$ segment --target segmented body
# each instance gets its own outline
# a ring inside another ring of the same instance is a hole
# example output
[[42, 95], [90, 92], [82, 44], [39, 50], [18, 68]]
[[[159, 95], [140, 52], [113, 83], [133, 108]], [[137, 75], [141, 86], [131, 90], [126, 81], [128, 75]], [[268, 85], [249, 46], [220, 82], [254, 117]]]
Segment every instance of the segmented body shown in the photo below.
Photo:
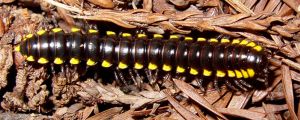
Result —
[[258, 72], [267, 67], [267, 59], [263, 48], [255, 43], [245, 40], [233, 40], [223, 39], [219, 41], [215, 39], [206, 40], [205, 38], [198, 38], [194, 40], [190, 37], [185, 37], [184, 40], [179, 40], [179, 37], [172, 34], [168, 40], [164, 40], [162, 35], [155, 34], [151, 39], [144, 34], [139, 34], [135, 36], [132, 36], [128, 33], [124, 33], [120, 36], [118, 36], [113, 32], [108, 31], [106, 36], [100, 37], [97, 30], [90, 30], [85, 34], [81, 34], [80, 30], [76, 28], [73, 28], [71, 33], [64, 33], [60, 28], [56, 28], [51, 31], [40, 30], [35, 34], [28, 34], [16, 49], [20, 51], [22, 55], [26, 57], [28, 61], [35, 61], [41, 64], [52, 62], [56, 64], [61, 64], [68, 62], [74, 65], [78, 64], [82, 61], [85, 61], [88, 66], [95, 66], [98, 62], [101, 66], [106, 68], [114, 66], [120, 69], [128, 69], [126, 68], [140, 69], [147, 68], [151, 70], [159, 69], [167, 72], [174, 71], [177, 73], [188, 73], [195, 76], [199, 76], [210, 77], [214, 76], [218, 78], [237, 79], [251, 79], [263, 76]]

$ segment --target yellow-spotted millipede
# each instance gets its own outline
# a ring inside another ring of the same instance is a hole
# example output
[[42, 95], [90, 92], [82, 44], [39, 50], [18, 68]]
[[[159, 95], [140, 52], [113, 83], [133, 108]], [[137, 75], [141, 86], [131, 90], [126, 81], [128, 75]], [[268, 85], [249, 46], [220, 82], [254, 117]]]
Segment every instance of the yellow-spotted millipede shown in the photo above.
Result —
[[219, 40], [213, 39], [185, 37], [181, 41], [177, 35], [170, 35], [167, 39], [157, 33], [150, 37], [145, 34], [140, 34], [134, 35], [127, 33], [123, 33], [119, 35], [111, 31], [107, 31], [105, 36], [100, 36], [97, 30], [91, 29], [86, 32], [86, 34], [82, 34], [81, 30], [77, 28], [72, 28], [70, 33], [63, 32], [61, 28], [55, 28], [49, 31], [41, 30], [33, 34], [26, 35], [20, 44], [14, 48], [18, 51], [25, 57], [28, 62], [36, 62], [40, 64], [44, 64], [53, 63], [58, 65], [65, 64], [77, 65], [81, 62], [86, 62], [86, 66], [93, 66], [98, 65], [105, 68], [114, 67], [120, 69], [130, 69], [139, 70], [143, 69], [154, 70], [162, 70], [165, 72], [175, 72], [179, 74], [188, 73], [186, 74], [198, 77], [201, 84], [205, 78], [211, 78], [217, 87], [218, 81], [223, 81], [229, 88], [236, 89], [245, 89], [254, 87], [248, 81], [254, 81], [257, 79], [267, 81], [267, 70], [268, 62], [266, 53], [263, 47], [252, 41], [235, 39], [231, 40], [224, 38]]

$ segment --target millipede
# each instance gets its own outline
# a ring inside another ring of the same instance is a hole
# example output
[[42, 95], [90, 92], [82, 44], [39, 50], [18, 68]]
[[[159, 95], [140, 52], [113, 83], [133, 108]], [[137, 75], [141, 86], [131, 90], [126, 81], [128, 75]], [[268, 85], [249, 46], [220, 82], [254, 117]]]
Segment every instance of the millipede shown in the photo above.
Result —
[[183, 37], [182, 39], [177, 35], [171, 35], [166, 39], [161, 34], [154, 34], [150, 37], [143, 33], [133, 35], [129, 33], [123, 33], [119, 35], [111, 31], [106, 31], [106, 35], [100, 37], [98, 30], [92, 29], [83, 34], [80, 28], [72, 28], [70, 33], [66, 33], [60, 28], [56, 28], [49, 30], [40, 30], [34, 34], [27, 34], [21, 42], [14, 49], [19, 52], [25, 57], [27, 62], [35, 62], [41, 64], [46, 64], [51, 63], [59, 65], [66, 64], [77, 65], [85, 61], [87, 66], [93, 66], [98, 65], [104, 68], [122, 69], [130, 69], [139, 70], [146, 69], [152, 71], [157, 70], [161, 70], [165, 72], [174, 72], [178, 74], [190, 75], [195, 77], [201, 87], [204, 80], [208, 80], [212, 81], [214, 86], [218, 88], [218, 82], [222, 81], [230, 88], [236, 90], [246, 90], [254, 86], [248, 81], [260, 81], [264, 83], [267, 81], [267, 69], [268, 63], [267, 54], [262, 46], [253, 41], [236, 39], [230, 40], [226, 38], [218, 39], [213, 38], [209, 39], [203, 38]]

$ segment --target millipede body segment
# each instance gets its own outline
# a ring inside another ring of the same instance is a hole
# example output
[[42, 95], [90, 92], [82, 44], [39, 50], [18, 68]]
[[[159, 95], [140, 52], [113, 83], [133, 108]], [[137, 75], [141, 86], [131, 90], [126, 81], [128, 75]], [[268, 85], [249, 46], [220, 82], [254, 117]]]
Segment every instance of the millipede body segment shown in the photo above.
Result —
[[[179, 40], [179, 37], [175, 35], [170, 35], [169, 39], [165, 40], [162, 35], [154, 34], [151, 38], [144, 34], [138, 34], [134, 36], [128, 33], [123, 33], [119, 36], [108, 30], [105, 36], [100, 36], [97, 30], [89, 30], [86, 34], [82, 34], [80, 30], [81, 29], [73, 28], [70, 33], [65, 33], [59, 28], [55, 28], [50, 31], [41, 30], [34, 34], [27, 35], [21, 43], [16, 47], [16, 51], [20, 51], [23, 56], [25, 56], [27, 61], [33, 62], [37, 62], [41, 64], [45, 64], [52, 62], [59, 65], [68, 62], [73, 65], [79, 64], [81, 61], [85, 61], [88, 66], [94, 66], [99, 63], [102, 67], [107, 68], [115, 66], [116, 68], [123, 69], [131, 68], [136, 70], [147, 68], [150, 70], [162, 70], [167, 72], [174, 71], [177, 73], [188, 73], [194, 76], [213, 77], [217, 79], [251, 79], [264, 76], [261, 71], [266, 69], [268, 61], [265, 53], [262, 47], [251, 41], [233, 39], [235, 40], [221, 39], [222, 40], [200, 38], [194, 39], [190, 37], [185, 37], [184, 40]], [[247, 83], [238, 80], [236, 81], [247, 86]]]

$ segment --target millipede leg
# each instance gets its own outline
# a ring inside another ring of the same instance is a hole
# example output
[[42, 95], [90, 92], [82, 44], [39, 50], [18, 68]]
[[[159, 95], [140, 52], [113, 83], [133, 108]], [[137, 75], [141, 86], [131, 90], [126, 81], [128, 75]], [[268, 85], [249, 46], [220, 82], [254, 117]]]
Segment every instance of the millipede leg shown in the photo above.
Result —
[[100, 76], [99, 71], [94, 65], [92, 68], [94, 72], [93, 78], [94, 80], [98, 80], [99, 79], [101, 75]]
[[218, 84], [219, 80], [218, 82], [218, 77], [215, 77], [213, 82], [214, 86], [215, 89], [220, 93], [221, 92]]
[[152, 84], [156, 83], [158, 78], [158, 73], [159, 71], [160, 70], [156, 69], [154, 74], [152, 78], [153, 79], [151, 84]]
[[263, 76], [261, 77], [256, 78], [257, 81], [262, 82], [263, 82], [265, 86], [268, 86], [268, 79], [267, 81], [268, 75], [268, 69], [267, 68], [262, 70], [264, 71], [257, 76]]
[[55, 75], [55, 71], [54, 64], [52, 63], [50, 64], [51, 68], [51, 72], [54, 77]]
[[121, 82], [118, 76], [118, 75], [117, 71], [114, 71], [114, 76], [117, 84], [121, 84]]
[[143, 83], [143, 79], [138, 72], [137, 69], [134, 69], [134, 71], [136, 75], [137, 84], [138, 88], [141, 88], [141, 84]]
[[146, 32], [144, 30], [140, 29], [138, 30], [136, 30], [136, 34], [144, 34]]
[[121, 81], [122, 81], [127, 87], [128, 85], [123, 74], [122, 73], [117, 67], [116, 70], [116, 71]]
[[238, 87], [245, 91], [248, 91], [248, 89], [244, 87], [240, 82], [239, 84], [239, 81], [235, 79], [234, 82]]
[[253, 88], [254, 87], [245, 81], [241, 79], [237, 80], [240, 81], [238, 82], [245, 86], [249, 88]]
[[69, 80], [73, 80], [76, 73], [78, 73], [78, 66], [76, 65], [75, 64], [73, 69], [72, 69], [70, 78], [72, 78]]
[[205, 88], [203, 87], [203, 83], [204, 81], [202, 77], [200, 78], [197, 77], [196, 80], [198, 84], [201, 91], [204, 92], [205, 92]]
[[128, 71], [131, 78], [135, 85], [137, 85], [138, 84], [136, 78], [133, 74], [132, 69], [129, 69]]
[[68, 65], [65, 65], [65, 70], [66, 68], [65, 73], [66, 79], [69, 83], [71, 81], [70, 77], [71, 79], [70, 70], [70, 69]]
[[171, 73], [167, 73], [163, 76], [163, 80], [168, 80], [172, 81], [172, 77]]
[[225, 80], [225, 84], [231, 89], [237, 91], [239, 90], [234, 86], [234, 84], [233, 86], [229, 80]]
[[[146, 74], [148, 79], [150, 83], [150, 84], [154, 84], [156, 81], [158, 73], [158, 71], [157, 69], [153, 75], [152, 72], [152, 71], [148, 69], [145, 70], [147, 71]], [[148, 76], [147, 74], [148, 71]]]
[[60, 72], [65, 73], [65, 70], [63, 66], [60, 66]]
[[151, 77], [151, 71], [147, 69], [144, 69], [144, 71], [149, 82], [150, 82], [152, 78]]

